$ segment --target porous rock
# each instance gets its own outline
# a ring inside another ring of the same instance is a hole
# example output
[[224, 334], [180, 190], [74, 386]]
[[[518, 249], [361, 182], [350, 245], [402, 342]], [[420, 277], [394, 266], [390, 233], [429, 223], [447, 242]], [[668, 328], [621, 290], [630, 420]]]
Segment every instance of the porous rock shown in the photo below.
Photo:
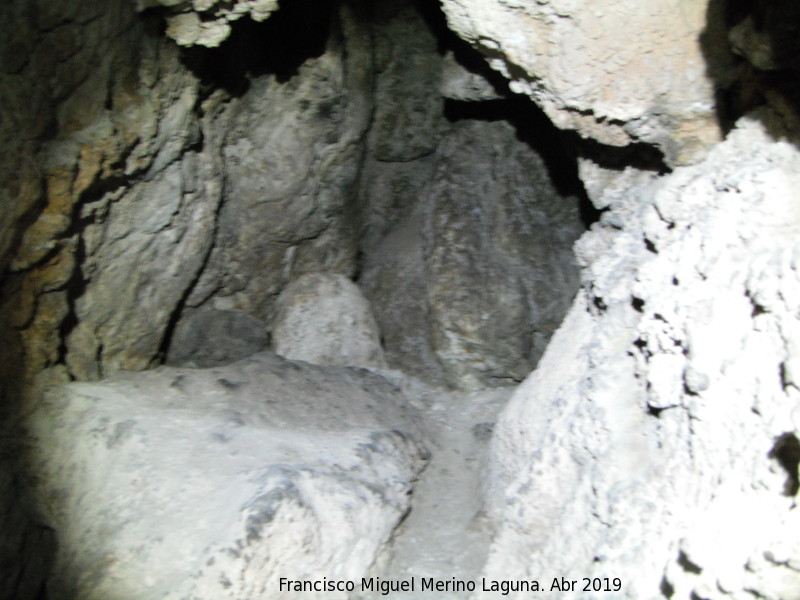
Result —
[[584, 287], [537, 369], [518, 390], [496, 424], [493, 442], [490, 505], [500, 528], [484, 572], [500, 579], [537, 578], [549, 572], [592, 578], [621, 577], [624, 597], [790, 598], [800, 589], [797, 535], [800, 519], [796, 506], [800, 392], [795, 381], [800, 293], [798, 258], [800, 152], [791, 143], [773, 141], [758, 118], [744, 118], [735, 131], [702, 162], [604, 199], [610, 207], [600, 226], [582, 238], [577, 251], [584, 267]]
[[277, 300], [275, 316], [272, 326], [272, 341], [275, 352], [287, 358], [325, 365], [342, 365], [381, 368], [386, 366], [380, 342], [380, 334], [369, 303], [355, 284], [344, 276], [330, 273], [310, 273], [300, 277], [286, 287]]
[[166, 7], [167, 11], [167, 35], [180, 45], [185, 46], [199, 45], [209, 47], [217, 47], [231, 34], [231, 23], [247, 16], [255, 21], [265, 21], [278, 7], [278, 0], [237, 0], [233, 2], [225, 2], [221, 0], [137, 0], [137, 9], [142, 10], [156, 6]]
[[197, 312], [180, 321], [176, 327], [165, 363], [174, 366], [189, 366], [201, 368], [224, 365], [246, 357], [266, 349], [269, 345], [269, 337], [266, 323], [239, 311], [212, 310]]
[[[36, 449], [30, 460], [32, 478], [27, 498], [45, 521], [58, 530], [58, 551], [48, 586], [48, 598], [97, 600], [120, 596], [129, 599], [304, 598], [308, 595], [280, 588], [279, 579], [358, 579], [370, 569], [408, 507], [410, 482], [422, 466], [425, 453], [403, 396], [393, 384], [368, 372], [292, 363], [267, 352], [232, 365], [203, 370], [164, 368], [144, 373], [126, 373], [101, 382], [57, 386], [34, 404], [25, 424]], [[347, 598], [347, 593], [327, 592], [326, 598]]]

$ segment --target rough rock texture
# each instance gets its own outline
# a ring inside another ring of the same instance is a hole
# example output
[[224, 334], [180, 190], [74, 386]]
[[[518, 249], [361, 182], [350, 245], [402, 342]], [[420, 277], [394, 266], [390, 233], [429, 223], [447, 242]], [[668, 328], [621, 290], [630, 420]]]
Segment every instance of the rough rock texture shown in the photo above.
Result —
[[486, 567], [487, 576], [510, 579], [562, 574], [566, 577], [622, 577], [625, 598], [793, 598], [800, 589], [800, 514], [797, 508], [800, 413], [797, 341], [800, 337], [800, 211], [800, 153], [790, 142], [774, 142], [757, 119], [748, 118], [700, 164], [628, 188], [628, 193], [599, 200], [610, 207], [601, 224], [581, 239], [578, 254], [584, 266], [584, 288], [536, 371], [517, 392], [495, 427], [490, 503], [500, 529]]
[[[399, 389], [381, 377], [359, 370], [326, 368], [289, 362], [267, 352], [232, 365], [205, 370], [164, 368], [140, 374], [123, 374], [106, 381], [55, 387], [33, 406], [26, 421], [33, 450], [30, 460], [35, 474], [29, 499], [59, 534], [55, 568], [48, 584], [48, 598], [98, 600], [111, 598], [140, 599], [305, 598], [308, 594], [280, 592], [278, 579], [360, 579], [373, 564], [408, 507], [410, 482], [423, 465], [425, 453], [412, 416]], [[325, 598], [347, 598], [347, 593], [327, 592]]]
[[[488, 98], [488, 82], [437, 52], [437, 39], [407, 1], [365, 8], [358, 3], [309, 11], [304, 3], [286, 5], [265, 23], [239, 22], [232, 37], [213, 53], [203, 48], [184, 53], [158, 35], [158, 11], [137, 15], [130, 4], [117, 0], [67, 15], [45, 6], [35, 15], [13, 2], [4, 11], [33, 40], [30, 62], [13, 62], [17, 47], [5, 40], [2, 52], [10, 57], [1, 88], [8, 104], [3, 191], [18, 194], [2, 213], [9, 271], [3, 281], [1, 329], [7, 370], [27, 377], [53, 365], [75, 379], [97, 379], [124, 369], [141, 370], [158, 364], [168, 352], [175, 323], [201, 309], [238, 310], [270, 323], [276, 297], [289, 282], [305, 272], [326, 271], [354, 277], [362, 265], [362, 283], [369, 298], [386, 309], [377, 317], [387, 343], [390, 365], [418, 368], [432, 380], [475, 386], [518, 379], [539, 353], [530, 340], [533, 330], [549, 331], [560, 314], [530, 315], [533, 324], [518, 331], [497, 365], [484, 365], [498, 346], [486, 326], [476, 335], [466, 360], [431, 338], [450, 336], [457, 316], [440, 314], [449, 294], [465, 294], [488, 268], [496, 294], [519, 287], [530, 296], [530, 282], [516, 283], [517, 271], [485, 242], [470, 259], [477, 267], [469, 273], [447, 274], [450, 291], [444, 294], [441, 267], [419, 269], [420, 241], [446, 238], [449, 218], [440, 204], [434, 224], [431, 212], [419, 212], [436, 177], [463, 152], [465, 161], [511, 142], [517, 133], [497, 122], [467, 139], [444, 115], [440, 89], [445, 83], [450, 97]], [[531, 192], [528, 183], [543, 180], [543, 170], [520, 143], [497, 175], [499, 185]], [[383, 255], [410, 218], [413, 242], [406, 249], [409, 277], [391, 277], [391, 265], [380, 266], [369, 254]], [[520, 323], [519, 314], [498, 315], [498, 330], [506, 331]], [[429, 279], [438, 279], [437, 312], [429, 310]], [[535, 203], [557, 201], [547, 185], [537, 187]], [[571, 260], [565, 245], [553, 244], [551, 252], [565, 262]], [[563, 223], [546, 223], [547, 228], [575, 227], [577, 221], [568, 213]], [[562, 306], [565, 293], [558, 284], [548, 304]], [[477, 358], [475, 372], [462, 373], [471, 358]], [[303, 28], [302, 41], [286, 31]], [[461, 217], [462, 207], [453, 203], [452, 213]], [[530, 182], [516, 181], [530, 169]], [[532, 277], [547, 278], [548, 267]], [[503, 227], [498, 221], [480, 227]], [[31, 129], [40, 120], [51, 124]], [[459, 185], [472, 187], [468, 176]]]
[[199, 45], [209, 47], [219, 46], [231, 33], [231, 24], [246, 15], [256, 22], [265, 21], [278, 7], [278, 0], [236, 0], [232, 2], [223, 0], [137, 0], [137, 9], [142, 10], [156, 6], [168, 7], [167, 26], [166, 34], [182, 46]]
[[[581, 135], [614, 146], [623, 146], [639, 140], [658, 145], [670, 164], [683, 164], [698, 159], [721, 137], [716, 119], [713, 82], [707, 71], [704, 37], [721, 35], [714, 29], [720, 22], [707, 25], [708, 1], [690, 0], [677, 5], [659, 0], [615, 0], [599, 6], [589, 0], [570, 0], [558, 2], [517, 2], [509, 0], [446, 0], [441, 3], [450, 27], [486, 56], [490, 65], [508, 78], [514, 91], [530, 95], [558, 127], [578, 130]], [[716, 45], [715, 49], [724, 53], [724, 45]]]
[[[583, 230], [575, 200], [559, 198], [547, 177], [542, 161], [526, 144], [515, 139], [513, 128], [504, 122], [486, 123], [478, 121], [460, 123], [438, 150], [438, 167], [431, 185], [424, 248], [428, 284], [427, 293], [435, 351], [452, 384], [464, 387], [503, 385], [522, 380], [539, 359], [551, 335], [561, 321], [578, 285], [578, 277], [570, 246]], [[494, 147], [493, 160], [486, 160], [485, 147]]]
[[173, 334], [165, 363], [171, 366], [205, 367], [220, 366], [245, 358], [269, 347], [269, 337], [266, 323], [242, 312], [217, 310], [206, 310], [197, 312], [179, 322]]
[[[46, 1], [35, 7], [13, 2], [5, 10], [19, 12], [9, 24], [16, 34], [4, 39], [6, 53], [30, 57], [2, 76], [3, 125], [9, 129], [3, 137], [4, 166], [17, 183], [1, 188], [15, 196], [4, 203], [4, 219], [17, 217], [16, 232], [1, 237], [14, 254], [4, 283], [3, 336], [14, 351], [17, 377], [65, 360], [64, 335], [69, 333], [78, 318], [87, 320], [73, 338], [86, 344], [73, 350], [70, 362], [81, 377], [98, 373], [98, 360], [128, 366], [146, 365], [159, 345], [158, 328], [166, 324], [167, 304], [190, 282], [203, 260], [218, 195], [208, 178], [218, 177], [212, 159], [196, 146], [202, 127], [191, 117], [198, 91], [179, 62], [177, 51], [155, 35], [147, 21], [138, 20], [131, 8], [114, 2], [56, 8]], [[113, 307], [87, 311], [85, 304], [76, 307], [76, 297], [96, 274], [96, 283], [86, 294], [114, 297]], [[103, 270], [110, 262], [124, 254], [126, 261], [109, 272]], [[160, 260], [157, 272], [151, 260], [167, 248], [170, 259]], [[152, 283], [152, 292], [141, 294], [136, 282]]]
[[380, 334], [369, 304], [357, 286], [345, 276], [325, 273], [311, 273], [302, 276], [287, 286], [278, 298], [272, 328], [272, 342], [275, 353], [290, 359], [301, 360], [322, 365], [334, 365], [385, 368], [386, 364], [380, 342]]
[[[583, 230], [575, 198], [562, 198], [551, 183], [544, 163], [523, 132], [501, 119], [513, 118], [515, 103], [499, 96], [486, 79], [458, 64], [450, 52], [443, 57], [436, 53], [437, 40], [419, 13], [406, 2], [387, 2], [374, 10], [377, 66], [375, 113], [361, 187], [365, 229], [361, 246], [363, 261], [359, 282], [373, 306], [380, 327], [389, 364], [433, 382], [466, 388], [506, 385], [522, 379], [534, 365], [577, 288], [577, 271], [570, 246]], [[445, 118], [442, 94], [458, 99], [450, 119]], [[407, 101], [399, 106], [391, 100], [403, 95]]]
[[[198, 282], [187, 299], [189, 307], [209, 302], [215, 308], [241, 310], [269, 322], [272, 316], [272, 306], [279, 292], [297, 274], [324, 270], [349, 275], [354, 273], [358, 233], [353, 213], [354, 189], [363, 154], [363, 142], [372, 109], [370, 38], [364, 26], [345, 7], [340, 18], [344, 32], [333, 31], [325, 48], [325, 31], [321, 32], [323, 54], [305, 61], [287, 83], [275, 72], [253, 79], [245, 95], [231, 102], [221, 116], [222, 155], [225, 172], [224, 200], [219, 216], [214, 249]], [[248, 54], [244, 51], [233, 58], [242, 61]]]

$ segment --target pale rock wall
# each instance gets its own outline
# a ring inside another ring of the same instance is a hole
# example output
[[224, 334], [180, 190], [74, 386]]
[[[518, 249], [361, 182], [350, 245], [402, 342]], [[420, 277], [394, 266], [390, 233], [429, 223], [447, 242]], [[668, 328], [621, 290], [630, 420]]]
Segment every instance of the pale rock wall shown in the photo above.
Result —
[[509, 79], [513, 91], [529, 95], [559, 128], [576, 130], [583, 136], [613, 146], [624, 146], [639, 140], [660, 146], [669, 164], [683, 164], [702, 158], [706, 150], [721, 138], [715, 112], [714, 87], [704, 55], [703, 36], [719, 35], [707, 30], [708, 0], [689, 0], [677, 4], [664, 0], [616, 0], [599, 4], [590, 0], [568, 0], [557, 2], [506, 0], [445, 0], [441, 3], [451, 28], [486, 56], [490, 65]]
[[[800, 587], [799, 515], [796, 507], [800, 400], [797, 375], [800, 293], [800, 211], [800, 152], [789, 142], [774, 142], [757, 118], [748, 118], [700, 164], [629, 186], [627, 193], [601, 199], [610, 206], [601, 223], [583, 237], [576, 248], [583, 267], [583, 289], [538, 367], [517, 391], [495, 428], [489, 498], [499, 529], [485, 572], [497, 579], [535, 578], [550, 584], [552, 577], [622, 577], [625, 598], [792, 598]], [[568, 597], [596, 597], [579, 591]], [[563, 597], [556, 592], [541, 597]]]

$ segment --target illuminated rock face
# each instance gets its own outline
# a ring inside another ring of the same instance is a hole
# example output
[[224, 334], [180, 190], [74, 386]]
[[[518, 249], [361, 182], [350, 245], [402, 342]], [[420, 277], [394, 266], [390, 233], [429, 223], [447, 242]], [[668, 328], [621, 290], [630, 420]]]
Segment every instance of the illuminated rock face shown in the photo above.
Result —
[[740, 597], [746, 590], [765, 598], [791, 598], [800, 587], [800, 546], [794, 533], [800, 525], [796, 506], [800, 396], [796, 375], [800, 282], [798, 233], [800, 229], [800, 152], [790, 143], [773, 141], [758, 118], [746, 118], [703, 162], [661, 178], [653, 177], [612, 200], [600, 226], [582, 238], [576, 251], [584, 267], [584, 288], [537, 369], [517, 391], [496, 426], [493, 444], [490, 505], [500, 527], [485, 571], [494, 578], [534, 578], [552, 572], [599, 579], [623, 572], [627, 597]]
[[[410, 483], [423, 466], [426, 453], [405, 399], [391, 383], [365, 371], [320, 367], [288, 361], [266, 352], [229, 366], [206, 369], [164, 369], [120, 375], [99, 383], [78, 383], [56, 389], [31, 406], [29, 433], [37, 450], [30, 456], [38, 511], [58, 531], [58, 551], [48, 587], [48, 598], [97, 600], [111, 598], [303, 598], [291, 590], [280, 591], [280, 579], [360, 580], [378, 558], [409, 505]], [[325, 597], [347, 598], [347, 592], [334, 592]]]
[[725, 50], [706, 46], [720, 43], [721, 24], [709, 22], [710, 3], [705, 0], [683, 1], [679, 8], [665, 0], [613, 0], [600, 6], [590, 0], [566, 0], [558, 2], [515, 2], [499, 0], [446, 0], [441, 3], [450, 27], [489, 58], [489, 64], [511, 80], [513, 90], [531, 96], [558, 127], [577, 130], [582, 136], [613, 146], [624, 146], [640, 140], [660, 147], [670, 164], [684, 164], [699, 159], [720, 137], [715, 111], [714, 84], [707, 71], [706, 52]]

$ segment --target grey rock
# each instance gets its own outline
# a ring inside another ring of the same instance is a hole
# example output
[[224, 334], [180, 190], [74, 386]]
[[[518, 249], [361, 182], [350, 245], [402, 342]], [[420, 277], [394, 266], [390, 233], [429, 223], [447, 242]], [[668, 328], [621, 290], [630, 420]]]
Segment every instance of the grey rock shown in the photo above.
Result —
[[[391, 2], [376, 10], [376, 53], [381, 69], [377, 75], [375, 124], [370, 132], [360, 194], [365, 228], [361, 243], [363, 262], [358, 282], [371, 302], [383, 337], [387, 363], [435, 383], [470, 388], [512, 384], [521, 380], [535, 364], [578, 286], [577, 268], [570, 247], [583, 229], [574, 198], [562, 199], [551, 185], [543, 162], [531, 147], [518, 140], [518, 132], [507, 123], [466, 119], [451, 123], [444, 115], [443, 86], [468, 84], [463, 78], [467, 72], [449, 55], [430, 54], [437, 41], [410, 3]], [[416, 123], [421, 137], [395, 132], [395, 124], [404, 120]], [[447, 94], [472, 100], [485, 95], [453, 89]], [[398, 107], [396, 98], [403, 93], [409, 102]], [[480, 115], [480, 103], [474, 102], [473, 109]], [[481, 79], [484, 91], [490, 85]], [[436, 73], [436, 87], [430, 82]]]
[[275, 352], [287, 358], [325, 365], [357, 366], [379, 368], [386, 366], [380, 342], [380, 334], [368, 301], [354, 283], [342, 275], [322, 273], [311, 273], [302, 276], [288, 285], [278, 298], [272, 328], [272, 339]]
[[266, 324], [252, 316], [236, 311], [212, 310], [197, 311], [181, 321], [176, 325], [165, 363], [172, 366], [208, 367], [220, 366], [234, 362], [268, 348], [269, 344], [269, 337]]
[[[698, 160], [722, 137], [714, 111], [714, 82], [707, 67], [708, 46], [719, 45], [714, 51], [725, 53], [722, 15], [714, 15], [714, 6], [704, 0], [691, 2], [678, 12], [665, 5], [642, 10], [640, 5], [620, 0], [598, 7], [588, 0], [549, 2], [510, 2], [494, 0], [452, 0], [441, 4], [450, 28], [486, 56], [490, 65], [510, 81], [512, 91], [529, 95], [558, 127], [577, 130], [581, 135], [615, 147], [642, 140], [659, 146], [669, 164], [685, 164]], [[670, 31], [670, 43], [664, 43], [664, 31]]]
[[439, 92], [444, 98], [462, 101], [481, 101], [502, 99], [502, 97], [484, 77], [468, 70], [455, 59], [453, 53], [449, 53], [444, 57], [439, 85]]
[[213, 250], [199, 280], [187, 300], [188, 305], [240, 310], [269, 322], [272, 318], [274, 301], [283, 288], [300, 273], [327, 271], [350, 275], [355, 272], [358, 237], [355, 214], [355, 187], [363, 153], [363, 139], [369, 124], [372, 107], [371, 39], [366, 26], [345, 7], [340, 14], [341, 31], [332, 35], [324, 55], [306, 61], [291, 80], [282, 85], [274, 74], [255, 78], [242, 98], [232, 100], [219, 117], [216, 127], [224, 139], [221, 148], [226, 180]]
[[[466, 122], [460, 123], [439, 149], [439, 168], [430, 192], [429, 217], [424, 227], [428, 304], [430, 308], [434, 348], [452, 385], [467, 387], [502, 385], [521, 380], [537, 362], [577, 288], [578, 274], [570, 247], [582, 229], [575, 200], [559, 197], [548, 180], [542, 160], [526, 145], [515, 138], [513, 128], [505, 123]], [[482, 148], [496, 148], [489, 160]]]
[[[286, 361], [268, 352], [232, 365], [210, 369], [160, 369], [143, 373], [123, 374], [103, 382], [56, 387], [32, 404], [26, 424], [36, 450], [31, 457], [36, 470], [26, 496], [58, 534], [57, 558], [47, 588], [49, 598], [105, 599], [123, 594], [127, 598], [301, 598], [304, 594], [280, 589], [278, 578], [356, 580], [367, 573], [408, 508], [410, 483], [424, 464], [426, 454], [416, 424], [397, 388], [380, 377], [361, 370], [326, 368]], [[347, 593], [329, 592], [326, 597], [347, 598]]]

